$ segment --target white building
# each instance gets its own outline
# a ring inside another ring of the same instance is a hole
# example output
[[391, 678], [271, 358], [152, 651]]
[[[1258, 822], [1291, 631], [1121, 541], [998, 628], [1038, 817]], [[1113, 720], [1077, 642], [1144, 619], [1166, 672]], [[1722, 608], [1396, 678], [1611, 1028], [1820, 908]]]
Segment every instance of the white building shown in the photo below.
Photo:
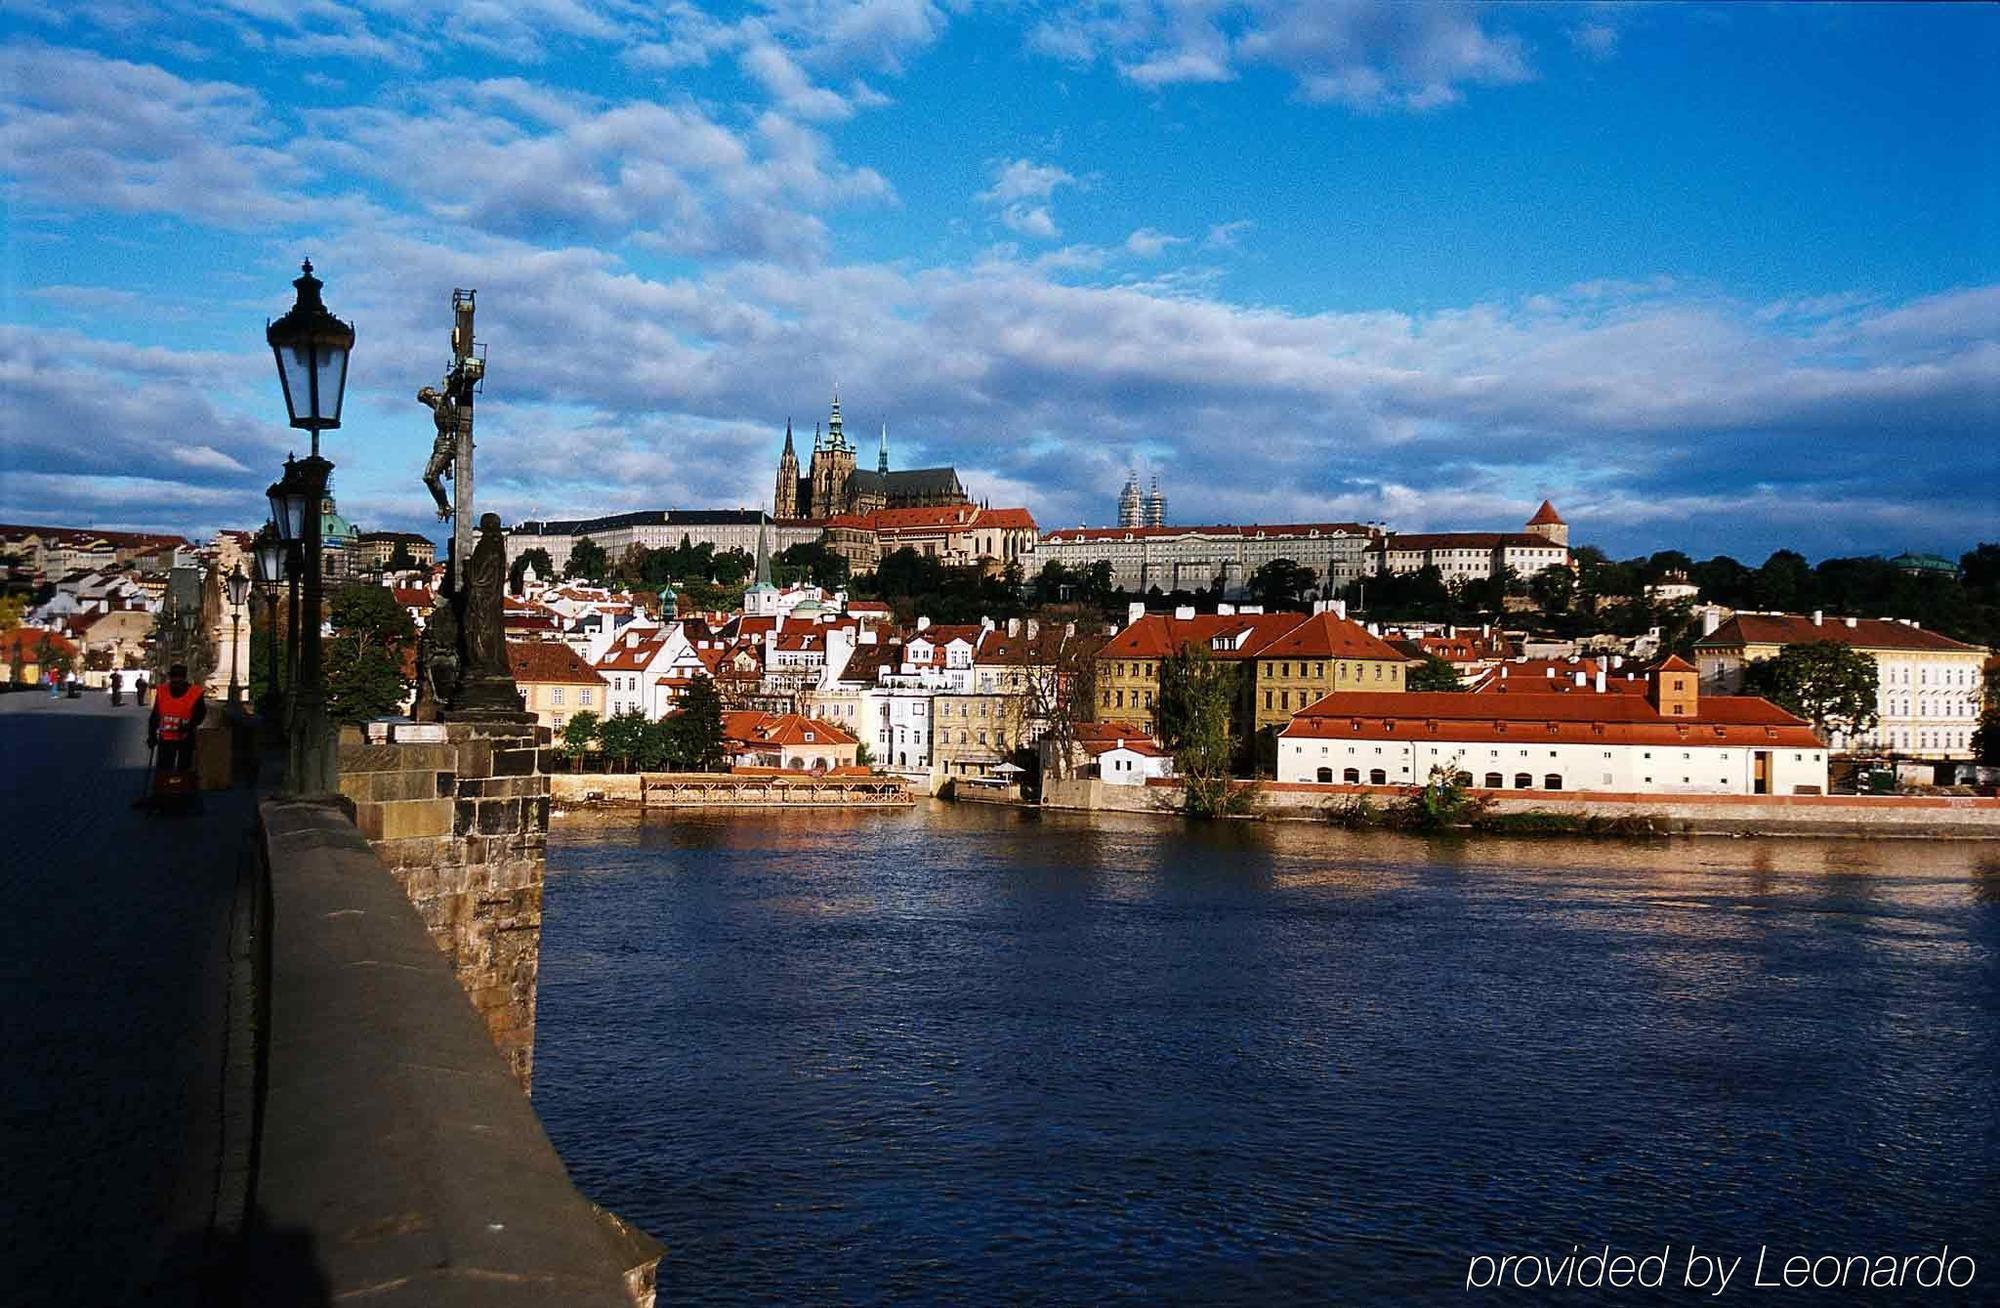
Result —
[[1156, 586], [1163, 592], [1205, 589], [1221, 578], [1225, 598], [1241, 598], [1252, 572], [1281, 557], [1312, 570], [1320, 585], [1339, 587], [1366, 574], [1368, 545], [1379, 535], [1379, 526], [1339, 522], [1300, 524], [1082, 528], [1045, 532], [1036, 553], [1035, 572], [1057, 561], [1073, 572], [1086, 571], [1101, 560], [1110, 562], [1114, 587], [1141, 594]]
[[1375, 540], [1369, 546], [1369, 571], [1374, 575], [1412, 573], [1435, 566], [1446, 582], [1484, 580], [1509, 570], [1526, 579], [1550, 567], [1569, 567], [1568, 527], [1546, 499], [1520, 533], [1464, 532], [1386, 535]]
[[1733, 694], [1741, 688], [1747, 663], [1774, 658], [1788, 645], [1828, 641], [1847, 646], [1874, 659], [1878, 673], [1877, 725], [1852, 737], [1837, 733], [1832, 743], [1836, 750], [1882, 750], [1942, 760], [1970, 760], [1971, 738], [1978, 725], [1987, 648], [1958, 642], [1906, 620], [1742, 612], [1722, 622], [1696, 642], [1695, 653], [1705, 690]]
[[544, 548], [559, 574], [564, 569], [574, 545], [585, 537], [604, 549], [613, 562], [634, 544], [651, 549], [676, 549], [685, 538], [691, 545], [710, 544], [717, 554], [736, 550], [754, 557], [760, 530], [768, 532], [771, 550], [776, 554], [796, 544], [820, 541], [822, 527], [775, 521], [760, 510], [648, 510], [577, 520], [528, 520], [507, 529], [506, 544], [509, 566], [526, 550]]
[[1809, 725], [1760, 698], [1699, 696], [1696, 669], [1675, 657], [1653, 669], [1645, 695], [1596, 688], [1588, 693], [1511, 692], [1501, 695], [1419, 692], [1390, 695], [1338, 692], [1305, 709], [1279, 734], [1278, 779], [1283, 782], [1412, 786], [1424, 783], [1438, 768], [1467, 779], [1469, 785], [1492, 790], [1650, 794], [1822, 794], [1828, 787], [1828, 751]]

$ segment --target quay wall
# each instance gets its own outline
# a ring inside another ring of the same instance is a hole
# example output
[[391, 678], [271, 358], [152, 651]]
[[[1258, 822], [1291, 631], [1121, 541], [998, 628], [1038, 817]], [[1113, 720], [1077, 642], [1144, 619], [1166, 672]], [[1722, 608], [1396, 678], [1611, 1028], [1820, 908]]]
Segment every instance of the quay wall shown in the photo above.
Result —
[[[1786, 834], [1873, 837], [2000, 839], [2000, 798], [1971, 796], [1763, 796], [1532, 792], [1473, 790], [1488, 799], [1495, 814], [1537, 813], [1600, 818], [1647, 817], [1685, 834]], [[1094, 778], [1048, 782], [1044, 802], [1046, 807], [1141, 813], [1179, 813], [1179, 785], [1170, 779], [1149, 781], [1144, 787], [1108, 785]], [[1305, 783], [1255, 782], [1255, 816], [1277, 820], [1314, 820], [1354, 796], [1367, 796], [1382, 806], [1408, 793], [1404, 787]]]
[[587, 1308], [651, 1308], [660, 1246], [577, 1192], [516, 1077], [461, 985], [462, 973], [435, 941], [435, 932], [351, 821], [334, 805], [273, 800], [260, 807], [261, 839], [268, 881], [261, 1094], [258, 1164], [243, 1267], [245, 1303], [483, 1304], [506, 1308], [559, 1303]]
[[549, 776], [551, 800], [560, 805], [599, 805], [652, 808], [765, 807], [907, 807], [916, 799], [901, 779], [891, 776], [822, 777], [811, 774], [788, 774], [636, 773], [618, 774], [557, 772]]

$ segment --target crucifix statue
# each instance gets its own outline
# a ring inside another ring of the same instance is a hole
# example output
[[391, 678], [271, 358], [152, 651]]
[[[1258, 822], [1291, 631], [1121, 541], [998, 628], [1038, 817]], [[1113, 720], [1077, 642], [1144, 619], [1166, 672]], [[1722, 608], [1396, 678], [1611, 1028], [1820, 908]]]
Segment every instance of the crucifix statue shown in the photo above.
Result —
[[[454, 580], [461, 582], [474, 544], [476, 518], [473, 509], [473, 432], [474, 400], [483, 378], [485, 358], [474, 340], [475, 290], [453, 289], [452, 300], [454, 319], [451, 337], [452, 360], [439, 386], [419, 389], [416, 399], [431, 409], [435, 428], [433, 447], [421, 479], [434, 500], [439, 520], [453, 522]], [[446, 479], [453, 481], [453, 493], [448, 500], [441, 482]]]

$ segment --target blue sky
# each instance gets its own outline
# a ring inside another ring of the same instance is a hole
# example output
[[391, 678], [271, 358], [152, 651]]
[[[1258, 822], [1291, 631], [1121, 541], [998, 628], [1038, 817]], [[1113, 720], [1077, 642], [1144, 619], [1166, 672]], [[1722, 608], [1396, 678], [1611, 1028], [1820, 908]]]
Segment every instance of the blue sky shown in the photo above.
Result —
[[359, 334], [346, 427], [328, 439], [343, 509], [367, 527], [428, 528], [420, 471], [431, 423], [411, 396], [443, 369], [451, 287], [476, 286], [492, 362], [480, 412], [481, 504], [508, 517], [766, 503], [785, 418], [810, 431], [837, 380], [852, 431], [888, 426], [896, 464], [954, 462], [976, 495], [1031, 507], [1045, 527], [1105, 522], [1128, 466], [1159, 475], [1177, 521], [1384, 520], [1403, 530], [1512, 527], [1549, 495], [1584, 539], [1618, 552], [1951, 551], [2000, 536], [2000, 259], [2000, 13], [1989, 7], [1299, 4], [1270, 0], [779, 1], [743, 6], [596, 0], [490, 3], [83, 2], [0, 8], [0, 165], [8, 208], [0, 361], [0, 519], [206, 531], [253, 523], [288, 432], [260, 328], [287, 305], [298, 256], [309, 253]]

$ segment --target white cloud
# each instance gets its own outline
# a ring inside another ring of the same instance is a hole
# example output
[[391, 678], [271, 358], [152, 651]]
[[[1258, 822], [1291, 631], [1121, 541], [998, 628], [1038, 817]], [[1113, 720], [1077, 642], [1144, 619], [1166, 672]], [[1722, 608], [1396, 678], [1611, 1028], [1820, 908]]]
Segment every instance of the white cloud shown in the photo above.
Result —
[[1189, 238], [1177, 236], [1146, 227], [1135, 230], [1126, 239], [1124, 246], [1127, 251], [1142, 258], [1156, 258], [1170, 248], [1188, 243]]
[[1042, 240], [1053, 240], [1060, 236], [1050, 201], [1058, 188], [1078, 185], [1078, 179], [1062, 168], [1025, 159], [997, 160], [993, 165], [994, 185], [975, 197], [995, 211], [1003, 225], [1020, 234]]

